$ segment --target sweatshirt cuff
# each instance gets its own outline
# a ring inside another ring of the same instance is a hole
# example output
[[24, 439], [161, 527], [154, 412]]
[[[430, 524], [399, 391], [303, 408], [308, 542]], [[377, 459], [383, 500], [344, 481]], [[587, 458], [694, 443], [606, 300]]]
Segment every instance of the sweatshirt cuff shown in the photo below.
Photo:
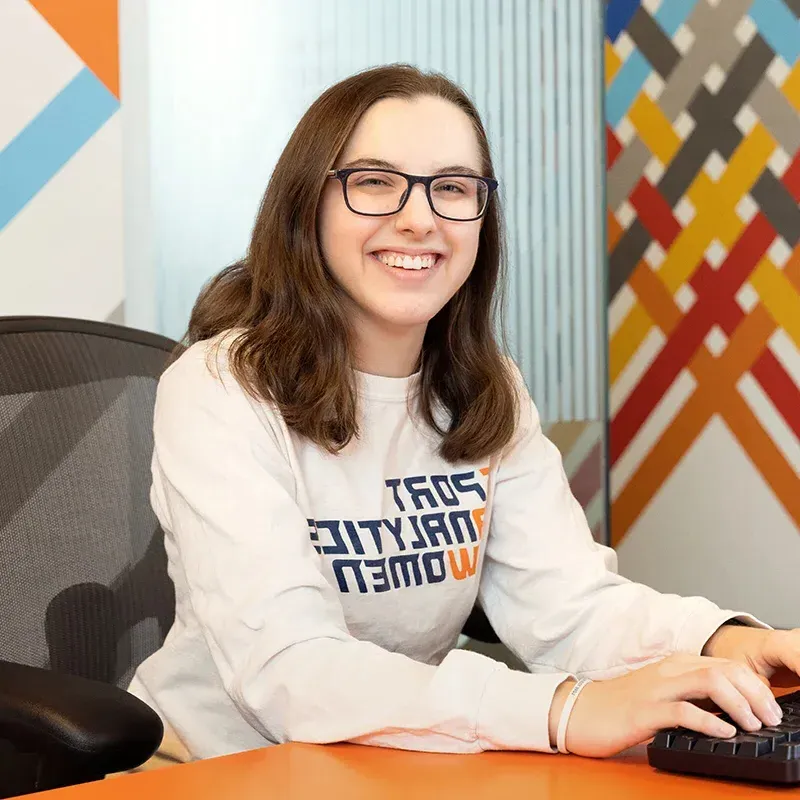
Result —
[[569, 673], [533, 674], [512, 670], [501, 664], [490, 676], [487, 682], [478, 712], [476, 732], [480, 746], [485, 750], [508, 750], [556, 752], [550, 745], [549, 726], [550, 707], [557, 687], [570, 677]]
[[711, 637], [724, 623], [735, 619], [751, 627], [766, 629], [771, 629], [771, 627], [750, 614], [716, 608], [696, 612], [689, 617], [678, 635], [674, 651], [679, 652], [700, 655], [705, 645]]

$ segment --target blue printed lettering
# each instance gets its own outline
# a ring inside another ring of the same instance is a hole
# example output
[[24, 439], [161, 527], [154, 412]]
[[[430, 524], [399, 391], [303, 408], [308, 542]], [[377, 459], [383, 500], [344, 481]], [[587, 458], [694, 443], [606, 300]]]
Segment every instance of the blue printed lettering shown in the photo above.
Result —
[[402, 522], [402, 518], [395, 518], [394, 523], [388, 519], [384, 519], [383, 523], [395, 540], [399, 551], [404, 551], [406, 548], [401, 536]]
[[442, 503], [447, 506], [453, 506], [458, 505], [459, 501], [454, 489], [450, 483], [448, 476], [444, 475], [432, 475], [431, 481]]
[[[315, 543], [319, 541], [319, 537], [315, 522], [313, 519], [306, 519], [309, 526], [309, 533], [312, 543]], [[314, 548], [318, 554], [322, 552], [321, 547], [317, 544], [314, 544]]]
[[453, 483], [457, 491], [461, 493], [473, 492], [477, 494], [482, 502], [485, 502], [486, 496], [483, 487], [475, 481], [469, 482], [469, 479], [474, 479], [475, 475], [474, 471], [464, 473], [454, 474], [452, 478]]
[[[364, 566], [375, 570], [371, 575], [373, 582], [373, 588], [376, 593], [385, 592], [391, 590], [386, 568], [386, 558], [370, 559], [364, 561]], [[380, 578], [380, 583], [376, 581]]]
[[444, 560], [444, 554], [441, 550], [434, 552], [427, 552], [422, 554], [422, 562], [426, 577], [429, 584], [437, 583], [445, 580], [446, 574]]
[[394, 500], [400, 512], [404, 512], [405, 508], [397, 490], [400, 484], [400, 478], [394, 478], [385, 480], [385, 485], [392, 490]]
[[353, 522], [348, 520], [343, 523], [347, 532], [355, 554], [363, 555], [365, 552]]
[[418, 550], [419, 549], [425, 549], [429, 546], [419, 529], [418, 518], [416, 515], [408, 516], [408, 519], [414, 531], [416, 538], [411, 542], [412, 549]]
[[382, 541], [380, 533], [381, 520], [364, 520], [357, 523], [361, 529], [368, 529], [372, 536], [377, 552], [379, 555], [383, 553]]
[[318, 529], [323, 528], [329, 529], [334, 545], [324, 545], [322, 548], [322, 553], [328, 555], [347, 555], [348, 551], [339, 529], [340, 523], [338, 520], [318, 520], [316, 523]]
[[[425, 498], [430, 508], [437, 508], [438, 505], [432, 491], [427, 485], [426, 476], [406, 477], [403, 481], [404, 486], [409, 493], [416, 509], [421, 511], [423, 507], [422, 499]], [[417, 486], [420, 482], [423, 486]]]
[[478, 536], [469, 510], [458, 510], [449, 512], [449, 519], [450, 525], [455, 534], [456, 539], [458, 543], [464, 543], [464, 533], [462, 530], [462, 525], [465, 529], [467, 534], [472, 542], [477, 541]]
[[452, 544], [452, 537], [445, 523], [445, 512], [435, 512], [429, 514], [421, 515], [420, 520], [432, 547], [439, 546], [438, 536], [440, 533], [447, 544]]
[[412, 576], [413, 578], [413, 585], [418, 586], [422, 584], [422, 577], [419, 566], [419, 553], [410, 553], [410, 554], [390, 556], [388, 560], [388, 565], [394, 589], [400, 588], [401, 582], [398, 573], [398, 569], [402, 577], [402, 586], [407, 587], [412, 586]]
[[361, 571], [362, 560], [358, 559], [336, 559], [332, 561], [332, 566], [340, 592], [349, 594], [350, 590], [345, 575], [344, 571], [347, 567], [351, 569], [355, 577], [359, 592], [363, 594], [367, 592], [367, 587]]

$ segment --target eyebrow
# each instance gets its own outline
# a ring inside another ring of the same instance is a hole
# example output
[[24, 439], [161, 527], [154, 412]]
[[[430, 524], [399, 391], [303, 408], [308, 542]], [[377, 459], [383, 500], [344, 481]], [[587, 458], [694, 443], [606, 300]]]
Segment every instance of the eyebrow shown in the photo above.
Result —
[[[384, 160], [372, 158], [360, 158], [348, 162], [342, 167], [343, 169], [356, 168], [371, 168], [391, 170], [402, 172], [396, 165]], [[455, 174], [468, 175], [476, 177], [481, 177], [481, 173], [469, 167], [462, 165], [449, 165], [438, 169], [432, 174], [436, 175], [445, 174]]]

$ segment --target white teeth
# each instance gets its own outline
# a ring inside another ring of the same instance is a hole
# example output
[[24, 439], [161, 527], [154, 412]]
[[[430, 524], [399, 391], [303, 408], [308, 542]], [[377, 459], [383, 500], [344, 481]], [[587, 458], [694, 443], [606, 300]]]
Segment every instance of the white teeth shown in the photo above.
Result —
[[404, 254], [382, 253], [375, 253], [376, 257], [388, 266], [400, 268], [407, 270], [417, 270], [430, 268], [435, 264], [438, 257], [436, 254], [429, 254], [413, 256]]

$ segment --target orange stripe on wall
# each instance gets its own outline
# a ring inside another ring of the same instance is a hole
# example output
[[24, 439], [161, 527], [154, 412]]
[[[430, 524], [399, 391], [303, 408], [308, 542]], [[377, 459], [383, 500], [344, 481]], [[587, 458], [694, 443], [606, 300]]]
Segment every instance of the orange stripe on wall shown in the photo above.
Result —
[[86, 65], [105, 85], [119, 99], [118, 0], [28, 0], [31, 4], [76, 53]]
[[661, 281], [643, 259], [638, 265], [629, 279], [629, 284], [638, 297], [640, 302], [654, 322], [668, 337], [682, 319], [681, 312], [678, 308], [672, 296]]
[[[721, 358], [714, 359], [705, 347], [701, 346], [691, 361], [689, 368], [698, 381], [698, 387], [656, 444], [648, 454], [614, 502], [612, 509], [612, 545], [618, 545], [636, 520], [655, 497], [669, 476], [716, 412], [726, 418], [735, 416], [740, 398], [735, 386], [741, 375], [748, 371], [763, 350], [776, 325], [764, 307], [759, 305], [741, 324], [734, 334]], [[784, 491], [782, 472], [768, 454], [759, 461], [753, 459], [757, 467], [767, 469], [761, 473], [769, 484], [776, 478], [775, 493]], [[752, 426], [747, 440], [753, 441]], [[792, 514], [791, 505], [786, 505]]]
[[622, 227], [617, 220], [611, 209], [607, 209], [607, 242], [609, 251], [612, 251], [624, 232]]
[[705, 347], [700, 348], [690, 363], [690, 369], [700, 381], [719, 394], [722, 399], [727, 393], [752, 366], [764, 350], [770, 337], [778, 326], [763, 305], [758, 305], [738, 326], [722, 356], [717, 359], [713, 358]]
[[644, 510], [656, 496], [670, 474], [703, 430], [715, 410], [713, 393], [698, 389], [688, 400], [676, 418], [644, 459], [637, 470], [613, 503], [611, 514], [611, 546], [618, 545]]
[[796, 524], [800, 527], [800, 494], [797, 490], [798, 484], [798, 476], [772, 438], [763, 428], [738, 392], [729, 396], [725, 405], [719, 412], [753, 463], [764, 478], [765, 482]]

